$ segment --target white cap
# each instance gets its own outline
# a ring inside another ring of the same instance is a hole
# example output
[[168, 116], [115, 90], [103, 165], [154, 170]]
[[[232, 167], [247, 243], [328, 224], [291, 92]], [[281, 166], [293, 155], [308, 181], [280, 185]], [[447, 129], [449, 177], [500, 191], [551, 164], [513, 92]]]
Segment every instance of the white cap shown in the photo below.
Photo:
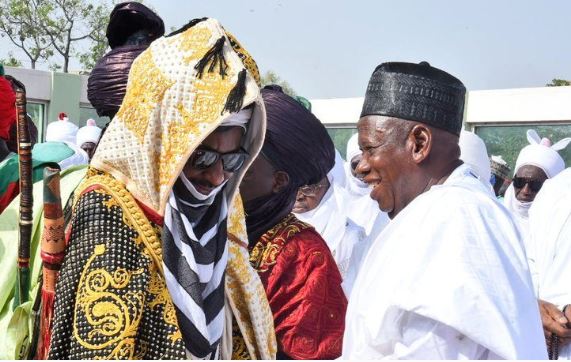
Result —
[[77, 143], [76, 141], [77, 146], [81, 147], [84, 143], [89, 142], [96, 144], [98, 143], [102, 132], [101, 128], [96, 126], [96, 122], [92, 119], [88, 119], [85, 126], [79, 129], [76, 137]]
[[486, 146], [482, 139], [474, 133], [462, 130], [460, 136], [459, 141], [460, 153], [461, 151], [460, 159], [474, 168], [474, 170], [483, 181], [489, 182], [491, 175], [491, 168]]
[[76, 125], [70, 122], [66, 114], [62, 112], [59, 114], [58, 121], [52, 122], [48, 124], [46, 134], [46, 141], [63, 142], [67, 142], [75, 144], [76, 140], [76, 136], [78, 129]]
[[527, 139], [530, 144], [526, 146], [521, 150], [516, 162], [514, 176], [522, 166], [529, 165], [536, 166], [544, 171], [548, 178], [552, 178], [553, 177], [565, 169], [565, 163], [563, 159], [559, 154], [558, 151], [564, 149], [571, 142], [571, 138], [565, 138], [552, 145], [550, 140], [546, 138], [541, 139], [535, 130], [527, 130]]

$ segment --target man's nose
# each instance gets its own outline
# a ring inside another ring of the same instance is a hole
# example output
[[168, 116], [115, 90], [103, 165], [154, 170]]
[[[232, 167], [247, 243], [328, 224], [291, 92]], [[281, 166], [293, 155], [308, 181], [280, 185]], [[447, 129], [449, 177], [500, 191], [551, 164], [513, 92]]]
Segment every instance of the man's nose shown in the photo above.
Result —
[[530, 187], [529, 184], [530, 183], [526, 183], [522, 189], [521, 193], [522, 191], [525, 194], [533, 194], [533, 192]]
[[225, 178], [223, 167], [222, 160], [218, 160], [215, 164], [205, 170], [204, 173], [205, 178], [209, 183], [215, 187], [219, 186], [220, 185], [224, 182]]
[[368, 173], [370, 171], [370, 167], [368, 163], [365, 159], [365, 157], [363, 157], [359, 162], [356, 167], [355, 170], [356, 174], [364, 175]]

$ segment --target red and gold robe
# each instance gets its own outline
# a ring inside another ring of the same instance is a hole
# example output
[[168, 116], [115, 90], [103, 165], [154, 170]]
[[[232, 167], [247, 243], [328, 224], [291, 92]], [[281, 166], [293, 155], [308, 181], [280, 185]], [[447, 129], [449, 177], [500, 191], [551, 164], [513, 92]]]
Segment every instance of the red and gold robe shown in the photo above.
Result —
[[340, 357], [344, 330], [347, 300], [341, 287], [342, 278], [329, 249], [322, 237], [309, 225], [298, 220], [293, 214], [289, 214], [285, 219], [264, 234], [251, 250], [250, 261], [257, 270], [264, 286], [273, 315], [276, 335], [278, 343], [278, 358], [311, 359], [334, 359]]

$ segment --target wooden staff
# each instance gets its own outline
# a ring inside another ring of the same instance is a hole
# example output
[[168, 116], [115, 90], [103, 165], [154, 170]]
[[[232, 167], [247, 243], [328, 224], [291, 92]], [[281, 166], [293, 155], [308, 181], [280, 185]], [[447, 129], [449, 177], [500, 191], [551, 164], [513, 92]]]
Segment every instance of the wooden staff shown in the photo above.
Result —
[[19, 168], [19, 181], [20, 197], [19, 220], [18, 268], [15, 301], [17, 306], [29, 300], [29, 273], [30, 245], [32, 233], [33, 215], [33, 194], [32, 165], [32, 147], [28, 124], [26, 120], [26, 93], [24, 85], [16, 80], [13, 84], [16, 94], [16, 107], [17, 125]]
[[60, 187], [60, 178], [59, 169], [55, 168], [47, 167], [44, 170], [44, 191], [43, 195], [44, 213], [44, 227], [41, 242], [41, 256], [43, 263], [42, 274], [41, 308], [40, 329], [36, 359], [45, 359], [48, 357], [51, 335], [56, 283], [59, 275], [59, 271], [64, 258], [65, 246], [64, 219], [61, 202]]

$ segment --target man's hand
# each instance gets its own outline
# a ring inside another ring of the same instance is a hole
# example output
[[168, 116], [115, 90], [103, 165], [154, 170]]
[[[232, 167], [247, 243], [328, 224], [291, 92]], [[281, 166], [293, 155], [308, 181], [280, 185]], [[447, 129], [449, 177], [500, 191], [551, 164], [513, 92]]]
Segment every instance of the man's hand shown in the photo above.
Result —
[[571, 320], [571, 308], [567, 308], [565, 314], [554, 305], [548, 302], [539, 299], [538, 301], [543, 327], [546, 340], [549, 341], [553, 332], [560, 338], [560, 344], [565, 344], [571, 341], [571, 330], [568, 326], [568, 324]]

